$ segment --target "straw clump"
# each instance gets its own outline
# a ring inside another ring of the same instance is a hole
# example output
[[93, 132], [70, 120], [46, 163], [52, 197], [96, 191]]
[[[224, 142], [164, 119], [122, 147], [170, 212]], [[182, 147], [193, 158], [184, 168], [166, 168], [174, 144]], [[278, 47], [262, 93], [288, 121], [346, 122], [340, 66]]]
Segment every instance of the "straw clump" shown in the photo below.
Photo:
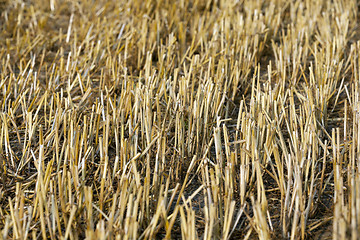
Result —
[[359, 98], [360, 50], [357, 0], [316, 1], [304, 0], [215, 1], [197, 0], [70, 1], [60, 0], [0, 1], [0, 238], [5, 239], [271, 239], [358, 239], [360, 235], [360, 102]]

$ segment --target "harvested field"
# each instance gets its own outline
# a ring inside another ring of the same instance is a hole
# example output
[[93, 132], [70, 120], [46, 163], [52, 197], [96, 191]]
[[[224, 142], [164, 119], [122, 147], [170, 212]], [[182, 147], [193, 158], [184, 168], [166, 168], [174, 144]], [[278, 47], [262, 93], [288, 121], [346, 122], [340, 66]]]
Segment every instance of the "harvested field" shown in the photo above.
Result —
[[0, 0], [0, 239], [292, 239], [360, 239], [360, 27], [358, 17], [360, 4], [355, 0], [78, 0]]

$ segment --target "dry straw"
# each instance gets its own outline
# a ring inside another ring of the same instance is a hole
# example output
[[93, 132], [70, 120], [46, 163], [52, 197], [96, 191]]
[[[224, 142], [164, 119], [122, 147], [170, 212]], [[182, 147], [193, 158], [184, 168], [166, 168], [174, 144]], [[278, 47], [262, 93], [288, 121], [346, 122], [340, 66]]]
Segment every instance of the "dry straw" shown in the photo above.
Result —
[[359, 98], [360, 60], [359, 26], [357, 22], [358, 4], [355, 0], [316, 1], [308, 0], [214, 0], [195, 0], [71, 1], [65, 0], [2, 1], [0, 6], [0, 239], [239, 239], [358, 239], [360, 235], [360, 102]]

